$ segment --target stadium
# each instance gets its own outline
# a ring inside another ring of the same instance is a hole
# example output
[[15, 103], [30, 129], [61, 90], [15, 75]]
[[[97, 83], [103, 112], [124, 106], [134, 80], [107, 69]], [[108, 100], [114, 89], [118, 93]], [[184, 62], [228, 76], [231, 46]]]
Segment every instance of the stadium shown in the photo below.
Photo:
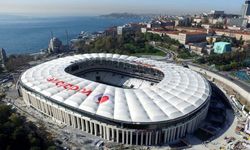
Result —
[[205, 118], [208, 110], [211, 93], [211, 88], [207, 80], [197, 73], [187, 68], [173, 64], [149, 59], [123, 55], [113, 54], [96, 53], [94, 54], [87, 54], [70, 56], [49, 61], [29, 69], [22, 74], [19, 85], [24, 100], [27, 105], [48, 116], [56, 121], [78, 129], [106, 140], [129, 145], [154, 145], [167, 144], [173, 142], [190, 133], [194, 132]]

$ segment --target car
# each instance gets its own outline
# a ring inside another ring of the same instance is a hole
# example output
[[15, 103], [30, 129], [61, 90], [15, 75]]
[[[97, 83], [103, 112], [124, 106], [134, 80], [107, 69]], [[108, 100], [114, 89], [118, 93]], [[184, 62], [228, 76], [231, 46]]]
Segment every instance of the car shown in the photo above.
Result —
[[62, 140], [68, 141], [69, 139], [67, 137], [63, 137]]
[[9, 81], [8, 79], [4, 79], [0, 82], [3, 83], [5, 83]]
[[97, 148], [100, 148], [104, 146], [104, 142], [101, 140], [99, 141], [95, 144], [96, 149]]
[[71, 149], [67, 147], [63, 147], [64, 150], [69, 150]]

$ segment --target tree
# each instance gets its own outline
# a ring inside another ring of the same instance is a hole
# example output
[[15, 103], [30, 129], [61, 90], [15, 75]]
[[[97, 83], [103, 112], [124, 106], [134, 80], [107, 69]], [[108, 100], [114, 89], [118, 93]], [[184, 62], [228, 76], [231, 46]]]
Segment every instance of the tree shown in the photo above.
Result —
[[247, 59], [243, 61], [242, 65], [245, 67], [250, 67], [250, 59]]
[[0, 132], [0, 149], [6, 149], [6, 148], [8, 144], [7, 145], [8, 141], [8, 136], [5, 134], [1, 134]]
[[0, 149], [21, 149], [19, 150], [26, 149], [46, 149], [50, 146], [53, 146], [54, 144], [48, 140], [46, 135], [43, 131], [36, 128], [34, 124], [28, 122], [20, 116], [13, 111], [10, 107], [3, 104], [0, 104]]
[[13, 112], [9, 118], [10, 121], [14, 124], [16, 125], [14, 126], [21, 126], [23, 121], [21, 118], [21, 117], [14, 113]]
[[41, 150], [41, 148], [37, 146], [34, 146], [29, 149], [31, 150]]
[[242, 35], [241, 36], [239, 40], [239, 46], [241, 46], [245, 43], [244, 42]]
[[48, 147], [48, 149], [46, 150], [57, 150], [56, 146], [52, 146]]
[[30, 144], [33, 146], [40, 146], [41, 143], [39, 139], [34, 136], [32, 136], [29, 140]]
[[0, 75], [4, 70], [0, 65]]
[[231, 70], [232, 69], [237, 69], [238, 65], [238, 63], [234, 61], [230, 63]]
[[9, 56], [7, 60], [6, 65], [5, 65], [7, 70], [10, 71], [10, 72], [15, 70], [19, 68], [20, 66], [27, 65], [29, 61], [31, 61], [35, 59], [32, 56], [28, 55], [12, 55], [10, 56]]
[[[95, 40], [88, 45], [84, 43], [80, 42], [74, 45], [79, 51], [79, 53], [84, 53], [91, 52], [89, 53], [98, 52], [111, 53], [128, 54], [132, 54], [139, 53], [163, 55], [162, 51], [157, 50], [152, 46], [148, 43], [154, 41], [162, 42], [164, 38], [159, 35], [151, 33], [147, 33], [143, 34], [138, 32], [133, 33], [129, 32], [125, 33], [124, 34], [115, 36], [105, 36], [96, 38]], [[172, 43], [176, 43], [176, 41], [174, 41], [169, 38], [168, 38]]]
[[0, 124], [4, 124], [3, 123], [8, 121], [9, 116], [12, 114], [11, 107], [6, 105], [0, 105]]
[[224, 28], [224, 24], [220, 22], [215, 23], [217, 24], [212, 25], [212, 28], [223, 29]]
[[134, 44], [128, 43], [126, 44], [124, 44], [124, 49], [126, 49], [130, 51], [131, 53], [135, 53], [136, 49], [136, 46], [132, 45]]

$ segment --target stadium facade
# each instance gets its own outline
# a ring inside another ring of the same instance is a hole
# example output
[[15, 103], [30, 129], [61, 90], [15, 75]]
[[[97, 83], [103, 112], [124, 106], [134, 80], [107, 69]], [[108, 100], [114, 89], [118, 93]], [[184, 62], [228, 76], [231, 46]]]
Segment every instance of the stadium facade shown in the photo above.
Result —
[[175, 141], [189, 133], [193, 132], [205, 118], [208, 110], [211, 93], [211, 89], [207, 80], [197, 73], [189, 69], [174, 64], [130, 56], [113, 54], [94, 53], [96, 54], [89, 54], [70, 56], [53, 60], [34, 67], [28, 70], [22, 74], [19, 85], [24, 100], [27, 105], [59, 122], [73, 127], [83, 131], [110, 141], [131, 145], [156, 145], [168, 143]]

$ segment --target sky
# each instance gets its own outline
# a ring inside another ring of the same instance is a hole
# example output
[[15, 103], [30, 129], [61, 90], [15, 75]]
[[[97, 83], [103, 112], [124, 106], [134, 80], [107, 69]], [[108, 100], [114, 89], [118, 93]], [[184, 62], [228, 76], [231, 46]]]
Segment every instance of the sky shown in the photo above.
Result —
[[40, 15], [63, 16], [70, 15], [68, 16], [77, 15], [95, 15], [106, 14], [115, 12], [120, 13], [124, 12], [144, 14], [146, 13], [178, 15], [183, 14], [191, 14], [204, 12], [208, 12], [211, 10], [223, 10], [228, 13], [239, 14], [244, 0], [0, 0], [0, 14], [11, 14]]

